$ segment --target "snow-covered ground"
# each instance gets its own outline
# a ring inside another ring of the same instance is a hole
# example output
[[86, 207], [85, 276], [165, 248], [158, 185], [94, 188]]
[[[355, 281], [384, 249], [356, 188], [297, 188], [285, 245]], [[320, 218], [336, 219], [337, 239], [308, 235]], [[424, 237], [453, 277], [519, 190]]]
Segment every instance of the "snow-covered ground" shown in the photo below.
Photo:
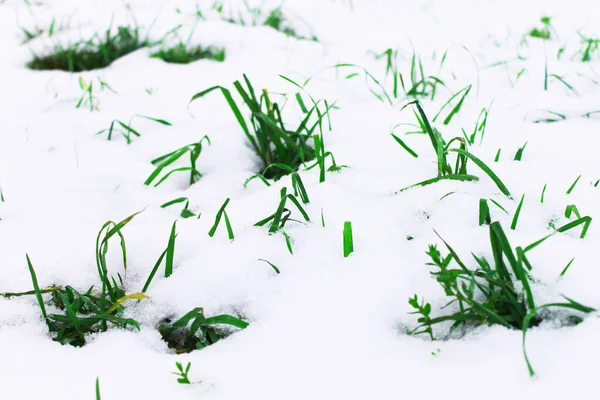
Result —
[[[207, 0], [198, 2], [208, 19], [196, 20], [196, 1], [117, 0], [50, 0], [29, 7], [21, 0], [0, 1], [0, 185], [4, 199], [0, 204], [0, 292], [28, 291], [32, 286], [24, 254], [31, 256], [41, 287], [67, 284], [82, 290], [98, 283], [94, 254], [96, 236], [103, 223], [143, 210], [124, 230], [128, 248], [127, 290], [138, 293], [167, 242], [173, 221], [178, 219], [174, 274], [167, 279], [158, 275], [147, 293], [151, 299], [129, 304], [126, 314], [142, 323], [141, 331], [113, 330], [90, 338], [88, 346], [77, 348], [52, 342], [34, 296], [0, 299], [0, 399], [93, 399], [95, 381], [99, 376], [103, 399], [306, 399], [495, 398], [596, 399], [600, 392], [600, 321], [594, 313], [578, 326], [557, 328], [551, 321], [527, 333], [528, 352], [538, 375], [530, 379], [521, 350], [521, 332], [497, 326], [474, 329], [460, 339], [432, 342], [423, 337], [405, 335], [405, 328], [417, 326], [407, 299], [417, 293], [432, 304], [435, 316], [448, 300], [428, 271], [427, 245], [441, 243], [434, 229], [473, 267], [470, 252], [491, 258], [488, 229], [478, 225], [479, 198], [492, 198], [507, 209], [507, 215], [491, 204], [492, 218], [501, 222], [513, 245], [526, 246], [549, 233], [549, 221], [566, 224], [565, 207], [574, 203], [582, 215], [600, 216], [600, 158], [600, 120], [581, 116], [600, 109], [600, 54], [594, 53], [591, 62], [581, 62], [579, 32], [600, 38], [600, 8], [592, 1], [439, 0], [435, 1], [361, 0], [287, 0], [282, 9], [299, 31], [314, 32], [320, 42], [296, 40], [267, 27], [240, 26], [220, 20]], [[214, 85], [230, 86], [246, 72], [256, 87], [293, 95], [298, 90], [278, 74], [300, 81], [314, 76], [306, 88], [314, 98], [338, 102], [331, 114], [332, 131], [324, 131], [326, 147], [345, 168], [319, 183], [318, 169], [300, 172], [311, 200], [306, 206], [311, 223], [288, 225], [286, 232], [293, 238], [293, 255], [289, 253], [283, 236], [252, 225], [277, 209], [280, 187], [292, 185], [288, 176], [268, 187], [255, 179], [244, 189], [244, 181], [259, 170], [258, 161], [223, 97], [216, 92], [187, 106], [193, 94]], [[436, 124], [446, 139], [471, 131], [482, 108], [491, 106], [485, 138], [469, 149], [494, 170], [514, 195], [509, 200], [475, 164], [470, 171], [482, 179], [476, 183], [448, 181], [395, 194], [397, 190], [436, 175], [436, 158], [426, 135], [404, 135], [411, 128], [403, 125], [394, 130], [420, 157], [412, 158], [389, 134], [398, 123], [417, 123], [411, 110], [400, 111], [407, 100], [399, 98], [394, 106], [378, 101], [362, 78], [344, 79], [352, 70], [328, 68], [341, 62], [362, 65], [384, 83], [386, 62], [372, 56], [389, 48], [398, 49], [401, 70], [407, 76], [413, 51], [420, 55], [427, 73], [438, 76], [449, 86], [422, 104], [431, 117], [457, 90], [474, 85], [461, 110], [448, 126]], [[81, 73], [29, 70], [24, 66], [34, 52], [50, 49], [55, 42], [83, 39], [112, 25], [135, 21], [155, 40], [180, 23], [183, 37], [194, 27], [191, 43], [225, 47], [225, 63], [203, 60], [187, 65], [172, 65], [149, 57], [149, 49], [138, 50], [104, 69]], [[586, 237], [580, 240], [578, 230], [555, 236], [529, 254], [538, 303], [558, 301], [561, 293], [594, 308], [600, 307], [597, 221], [593, 221]], [[153, 327], [162, 317], [184, 313], [200, 305], [210, 314], [243, 314], [251, 326], [201, 351], [176, 356]], [[185, 175], [175, 175], [156, 188], [142, 184], [154, 169], [149, 161], [206, 135], [212, 140], [199, 157], [198, 168], [205, 176], [189, 188]], [[133, 125], [143, 135], [128, 145], [122, 137], [95, 135], [116, 119], [128, 121], [134, 113], [171, 121], [170, 127], [139, 119]], [[96, 90], [98, 111], [74, 107], [81, 94], [78, 77], [90, 80], [102, 79], [116, 92]], [[236, 238], [230, 242], [222, 225], [213, 239], [207, 234], [224, 199]], [[21, 27], [48, 26], [53, 17], [60, 32], [22, 44]], [[544, 15], [551, 16], [555, 40], [523, 39]], [[184, 196], [201, 218], [180, 219], [178, 207], [162, 209], [160, 204]], [[355, 252], [346, 259], [342, 254], [343, 221], [352, 221]], [[191, 362], [191, 385], [179, 385], [172, 374], [176, 361]], [[551, 110], [567, 116], [561, 123], [533, 123], [546, 115], [539, 110]], [[116, 242], [109, 256], [111, 273], [122, 272]], [[508, 229], [522, 194], [526, 194], [516, 230]], [[527, 142], [522, 161], [513, 161], [515, 152]], [[224, 2], [230, 10], [244, 9], [243, 2]], [[280, 275], [259, 259], [267, 259], [281, 269]], [[574, 263], [562, 279], [558, 275], [573, 257]], [[580, 174], [580, 180], [570, 195], [565, 192]], [[438, 72], [442, 54], [447, 51], [444, 67]], [[550, 78], [544, 91], [545, 64]], [[280, 4], [262, 2], [264, 10]], [[574, 91], [550, 74], [559, 75]], [[539, 202], [545, 184], [545, 202]]]

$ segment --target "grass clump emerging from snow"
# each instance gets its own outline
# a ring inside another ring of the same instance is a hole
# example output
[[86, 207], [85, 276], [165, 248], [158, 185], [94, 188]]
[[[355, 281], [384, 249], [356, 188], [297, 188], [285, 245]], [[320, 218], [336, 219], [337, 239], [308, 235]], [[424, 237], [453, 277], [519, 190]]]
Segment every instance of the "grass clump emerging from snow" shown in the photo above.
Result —
[[34, 70], [61, 70], [71, 72], [77, 72], [93, 70], [107, 67], [116, 60], [139, 49], [148, 45], [148, 40], [140, 36], [139, 29], [128, 26], [119, 26], [114, 33], [110, 27], [103, 35], [96, 34], [89, 40], [77, 42], [68, 46], [60, 45], [55, 46], [51, 54], [43, 56], [33, 53], [33, 59], [27, 63], [27, 67]]
[[[596, 310], [565, 297], [565, 302], [540, 305], [536, 302], [531, 288], [532, 278], [530, 274], [532, 267], [525, 253], [536, 247], [552, 235], [549, 235], [525, 248], [519, 247], [513, 250], [499, 222], [492, 222], [489, 226], [489, 231], [493, 260], [491, 264], [486, 258], [472, 254], [478, 267], [474, 269], [468, 268], [451, 246], [442, 239], [449, 255], [444, 256], [435, 245], [430, 245], [427, 254], [432, 261], [428, 264], [434, 268], [431, 274], [443, 288], [444, 292], [451, 300], [442, 309], [452, 305], [459, 309], [453, 313], [437, 317], [431, 317], [432, 306], [415, 296], [409, 299], [409, 304], [416, 310], [412, 313], [420, 315], [418, 319], [419, 325], [407, 333], [412, 334], [426, 334], [434, 341], [433, 326], [440, 323], [451, 322], [450, 331], [463, 327], [485, 325], [501, 325], [507, 328], [523, 330], [523, 349], [529, 373], [534, 376], [534, 371], [525, 352], [525, 336], [528, 329], [539, 325], [545, 316], [541, 311], [550, 308], [558, 308], [570, 311], [563, 323], [568, 324], [576, 324], [582, 321], [582, 315]], [[571, 222], [557, 231], [563, 232], [579, 225]], [[452, 262], [458, 266], [452, 268]]]
[[[242, 84], [239, 80], [234, 82], [234, 87], [250, 111], [250, 124], [248, 124], [229, 89], [222, 86], [213, 86], [194, 95], [190, 102], [197, 100], [216, 90], [221, 91], [239, 124], [256, 154], [261, 160], [261, 171], [266, 179], [278, 180], [283, 176], [297, 170], [301, 165], [322, 155], [324, 165], [324, 156], [316, 150], [322, 150], [322, 135], [314, 134], [318, 127], [322, 134], [322, 120], [328, 114], [331, 107], [327, 107], [325, 112], [320, 111], [316, 101], [310, 111], [306, 108], [300, 96], [295, 96], [305, 115], [304, 118], [295, 129], [291, 130], [285, 127], [282, 116], [282, 108], [277, 103], [272, 101], [268, 89], [263, 89], [258, 97], [248, 77], [244, 74]], [[311, 122], [311, 118], [316, 114], [316, 121]], [[311, 145], [311, 141], [316, 142], [318, 146]]]
[[183, 43], [178, 44], [168, 48], [160, 49], [151, 54], [151, 57], [160, 59], [168, 63], [183, 64], [188, 64], [202, 59], [206, 59], [221, 62], [225, 61], [225, 49], [213, 47], [204, 47], [200, 46], [190, 47]]
[[228, 336], [228, 332], [219, 328], [214, 325], [226, 325], [242, 329], [246, 328], [249, 324], [241, 319], [225, 314], [209, 317], [205, 317], [203, 308], [197, 307], [190, 311], [180, 318], [174, 321], [168, 318], [163, 320], [158, 327], [159, 332], [166, 343], [179, 354], [201, 349], [215, 343]]

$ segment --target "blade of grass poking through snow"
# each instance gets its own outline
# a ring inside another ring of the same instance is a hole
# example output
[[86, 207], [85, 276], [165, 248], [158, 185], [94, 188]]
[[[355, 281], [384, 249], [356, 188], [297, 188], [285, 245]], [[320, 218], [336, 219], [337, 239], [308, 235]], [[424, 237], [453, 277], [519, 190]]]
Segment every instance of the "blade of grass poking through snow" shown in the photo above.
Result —
[[460, 110], [464, 102], [472, 87], [472, 85], [469, 85], [455, 93], [440, 109], [436, 115], [434, 116], [433, 121], [435, 122], [444, 109], [449, 105], [450, 105], [453, 100], [459, 96], [461, 96], [458, 102], [450, 111], [446, 117], [443, 122], [444, 125], [448, 125], [456, 113], [457, 114]]
[[346, 221], [345, 223], [344, 221], [343, 236], [343, 247], [344, 257], [348, 257], [354, 250], [353, 239], [352, 224], [350, 221]]
[[525, 144], [517, 150], [517, 151], [514, 158], [515, 161], [521, 161], [522, 159], [523, 153], [526, 147], [528, 142], [525, 142]]
[[535, 376], [535, 373], [526, 351], [526, 334], [531, 321], [532, 321], [541, 310], [549, 308], [556, 308], [571, 309], [585, 314], [595, 312], [596, 309], [583, 305], [571, 299], [565, 297], [568, 303], [555, 303], [545, 304], [534, 309], [528, 312], [524, 319], [523, 323], [522, 344], [523, 354], [530, 376]]
[[221, 207], [216, 214], [215, 221], [213, 226], [210, 230], [208, 234], [210, 237], [214, 237], [215, 234], [220, 222], [222, 217], [224, 217], [226, 227], [229, 239], [233, 241], [234, 239], [234, 235], [227, 213], [225, 209], [229, 203], [230, 199], [231, 198], [227, 198]]
[[46, 323], [49, 324], [45, 307], [40, 289], [35, 271], [33, 266], [28, 255], [26, 255], [27, 265], [28, 263], [28, 268], [30, 273], [35, 294], [39, 306], [43, 317]]
[[562, 278], [567, 272], [572, 264], [575, 260], [575, 258], [574, 258], [570, 260], [566, 266], [561, 272], [559, 277]]
[[486, 199], [483, 198], [479, 200], [479, 226], [485, 225], [489, 225], [491, 222], [491, 220], [489, 206]]
[[100, 386], [99, 382], [99, 378], [97, 378], [96, 381], [95, 390], [95, 394], [96, 400], [101, 400]]
[[170, 235], [166, 252], [165, 275], [164, 273], [165, 279], [172, 275], [173, 271], [174, 256], [175, 246], [175, 240], [177, 235], [176, 232], [176, 225], [177, 221], [174, 221], [172, 226]]
[[144, 293], [146, 292], [161, 264], [167, 252], [166, 248], [161, 254], [154, 266], [148, 278], [147, 279], [141, 292]]
[[511, 223], [511, 230], [515, 230], [516, 229], [519, 217], [522, 207], [524, 200], [525, 194], [523, 194], [519, 203], [516, 210]]
[[321, 208], [321, 223], [323, 228], [327, 227], [326, 226], [325, 220], [324, 217], [323, 208]]
[[541, 204], [543, 204], [545, 200], [545, 194], [547, 186], [547, 184], [545, 184], [542, 191], [540, 201]]
[[571, 193], [574, 189], [580, 179], [582, 175], [579, 175], [573, 183], [569, 188], [566, 193], [567, 195], [571, 194]]
[[496, 201], [494, 199], [490, 198], [489, 200], [496, 206], [506, 214], [508, 215], [509, 214], [507, 210], [501, 205]]
[[398, 194], [412, 188], [418, 187], [422, 187], [445, 180], [449, 180], [469, 182], [474, 182], [479, 181], [479, 178], [475, 176], [466, 174], [456, 174], [452, 175], [446, 175], [434, 178], [429, 179], [409, 186], [401, 189], [393, 193]]
[[111, 314], [115, 311], [116, 311], [118, 307], [126, 301], [131, 300], [136, 300], [149, 299], [149, 297], [142, 293], [133, 293], [135, 294], [126, 295], [118, 299], [111, 307], [107, 309], [105, 313], [107, 314]]
[[495, 163], [499, 161], [501, 153], [501, 148], [499, 148], [494, 159], [494, 161]]
[[458, 148], [447, 149], [450, 152], [455, 152], [468, 158], [472, 161], [489, 176], [499, 189], [504, 194], [508, 197], [511, 196], [510, 192], [497, 175], [482, 161], [469, 152]]
[[272, 263], [270, 261], [263, 259], [259, 259], [257, 260], [262, 261], [266, 263], [273, 268], [274, 271], [278, 274], [280, 274], [280, 269]]
[[288, 248], [289, 253], [293, 255], [292, 239], [291, 238], [286, 232], [282, 230], [281, 232], [284, 237], [286, 244], [287, 250]]

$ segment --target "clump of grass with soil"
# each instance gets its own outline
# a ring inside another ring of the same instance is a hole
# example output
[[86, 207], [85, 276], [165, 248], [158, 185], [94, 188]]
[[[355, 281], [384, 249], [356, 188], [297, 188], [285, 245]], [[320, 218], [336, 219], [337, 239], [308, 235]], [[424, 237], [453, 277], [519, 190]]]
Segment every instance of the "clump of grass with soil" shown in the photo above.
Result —
[[27, 67], [34, 70], [61, 70], [71, 72], [77, 72], [93, 70], [103, 68], [108, 66], [118, 59], [148, 45], [148, 39], [141, 37], [138, 27], [120, 26], [115, 30], [108, 28], [104, 34], [95, 34], [91, 39], [79, 41], [69, 45], [57, 44], [48, 55], [33, 54], [33, 59], [27, 63]]

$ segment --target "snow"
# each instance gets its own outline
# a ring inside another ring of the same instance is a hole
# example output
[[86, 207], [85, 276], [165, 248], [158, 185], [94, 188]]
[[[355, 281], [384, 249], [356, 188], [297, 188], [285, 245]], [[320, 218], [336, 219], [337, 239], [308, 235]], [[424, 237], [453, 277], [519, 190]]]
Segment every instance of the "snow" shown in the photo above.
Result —
[[[565, 224], [564, 207], [575, 203], [583, 215], [598, 216], [600, 187], [592, 186], [600, 178], [598, 120], [580, 115], [599, 109], [599, 56], [587, 64], [571, 58], [578, 48], [577, 30], [598, 38], [600, 10], [590, 1], [498, 1], [288, 0], [282, 9], [309, 34], [312, 29], [321, 42], [299, 41], [265, 27], [244, 27], [220, 21], [214, 12], [207, 12], [207, 21], [195, 22], [196, 1], [128, 1], [56, 0], [28, 8], [21, 0], [0, 1], [0, 186], [6, 201], [0, 203], [0, 293], [32, 290], [24, 254], [31, 256], [41, 287], [64, 283], [80, 289], [99, 284], [93, 255], [95, 239], [102, 224], [144, 210], [124, 230], [128, 248], [127, 291], [137, 293], [166, 245], [172, 222], [178, 218], [175, 269], [171, 278], [156, 277], [147, 293], [152, 299], [129, 305], [128, 315], [142, 323], [141, 331], [112, 330], [95, 336], [81, 349], [52, 342], [34, 297], [0, 299], [0, 398], [93, 399], [95, 378], [99, 376], [103, 398], [251, 399], [478, 398], [596, 398], [600, 390], [600, 351], [597, 343], [600, 321], [592, 314], [581, 325], [557, 329], [550, 322], [528, 332], [528, 352], [538, 375], [530, 379], [521, 351], [521, 332], [496, 326], [476, 329], [460, 339], [434, 342], [404, 334], [404, 327], [417, 324], [406, 300], [416, 294], [432, 303], [435, 315], [447, 300], [425, 266], [427, 245], [440, 242], [434, 229], [467, 261], [471, 252], [491, 256], [487, 228], [478, 226], [478, 199], [491, 197], [507, 208], [508, 216], [490, 204], [493, 218], [501, 222], [513, 245], [525, 246], [546, 235], [552, 217]], [[243, 184], [260, 166], [220, 93], [187, 104], [194, 93], [218, 84], [228, 87], [245, 72], [257, 87], [292, 94], [296, 89], [278, 74], [300, 81], [315, 76], [306, 88], [315, 98], [338, 102], [339, 110], [332, 111], [332, 132], [325, 131], [326, 147], [346, 168], [319, 184], [317, 169], [300, 172], [312, 202], [305, 206], [312, 222], [288, 226], [295, 254], [288, 253], [283, 236], [252, 225], [276, 209], [281, 186], [292, 187], [288, 176], [268, 187], [254, 179], [245, 189]], [[413, 49], [422, 57], [427, 74], [436, 74], [442, 52], [449, 51], [441, 77], [449, 87], [423, 105], [432, 116], [450, 95], [469, 84], [475, 85], [462, 110], [448, 127], [437, 124], [447, 140], [472, 129], [481, 109], [492, 104], [485, 139], [470, 149], [496, 172], [513, 193], [513, 200], [502, 195], [492, 181], [472, 164], [470, 172], [482, 178], [478, 183], [443, 182], [393, 195], [395, 191], [436, 175], [435, 156], [426, 136], [401, 136], [420, 156], [415, 160], [389, 136], [395, 124], [416, 122], [411, 111], [377, 101], [362, 79], [344, 80], [345, 71], [328, 68], [338, 63], [358, 63], [383, 81], [386, 63], [368, 54], [396, 47], [404, 58], [399, 67], [407, 74]], [[43, 51], [58, 41], [67, 43], [135, 18], [154, 41], [178, 24], [184, 24], [182, 38], [193, 30], [191, 43], [226, 47], [225, 63], [202, 60], [188, 65], [170, 65], [149, 57], [149, 49], [138, 50], [101, 70], [78, 73], [29, 71], [24, 66], [33, 51]], [[556, 301], [562, 293], [592, 307], [600, 307], [598, 259], [595, 246], [600, 243], [594, 219], [586, 239], [579, 239], [579, 230], [554, 236], [530, 254], [539, 302]], [[175, 356], [153, 327], [162, 317], [182, 314], [199, 305], [210, 315], [241, 312], [251, 326], [204, 350]], [[151, 159], [198, 140], [206, 134], [212, 140], [199, 157], [198, 168], [205, 176], [190, 188], [182, 174], [155, 188], [142, 185], [152, 170]], [[170, 127], [139, 119], [133, 125], [143, 135], [128, 146], [118, 134], [111, 142], [96, 134], [114, 119], [128, 120], [135, 113], [171, 121]], [[87, 81], [101, 78], [117, 92], [96, 90], [99, 111], [76, 109], [80, 75]], [[519, 43], [544, 15], [550, 15], [560, 38], [549, 42], [529, 38], [526, 46]], [[65, 29], [22, 45], [21, 27], [48, 26], [53, 17]], [[224, 199], [236, 238], [230, 243], [222, 225], [212, 239], [207, 234]], [[160, 209], [162, 203], [185, 195], [192, 210], [202, 214], [200, 219], [179, 219], [179, 207]], [[353, 221], [355, 252], [347, 259], [341, 254], [343, 221]], [[555, 124], [533, 124], [535, 110], [554, 109], [569, 117]], [[172, 374], [176, 361], [192, 363], [190, 377], [195, 385], [179, 385]], [[563, 76], [577, 91], [578, 97], [555, 79], [543, 89], [545, 56], [551, 73]], [[516, 231], [508, 229], [522, 193], [526, 197]], [[109, 258], [112, 273], [122, 272], [116, 251]], [[512, 161], [515, 151], [528, 141], [522, 162]], [[561, 280], [557, 276], [574, 256], [574, 264]], [[259, 258], [269, 260], [281, 269], [279, 276]], [[243, 2], [231, 1], [226, 9], [243, 9]], [[565, 192], [580, 174], [580, 181], [570, 195]], [[565, 44], [567, 51], [559, 62], [556, 51]], [[509, 59], [507, 67], [485, 67]], [[500, 162], [493, 163], [498, 148], [502, 148]], [[538, 201], [546, 184], [546, 202]], [[201, 9], [210, 9], [210, 2], [199, 2]], [[264, 10], [280, 3], [264, 2]], [[321, 209], [327, 226], [320, 225]]]

